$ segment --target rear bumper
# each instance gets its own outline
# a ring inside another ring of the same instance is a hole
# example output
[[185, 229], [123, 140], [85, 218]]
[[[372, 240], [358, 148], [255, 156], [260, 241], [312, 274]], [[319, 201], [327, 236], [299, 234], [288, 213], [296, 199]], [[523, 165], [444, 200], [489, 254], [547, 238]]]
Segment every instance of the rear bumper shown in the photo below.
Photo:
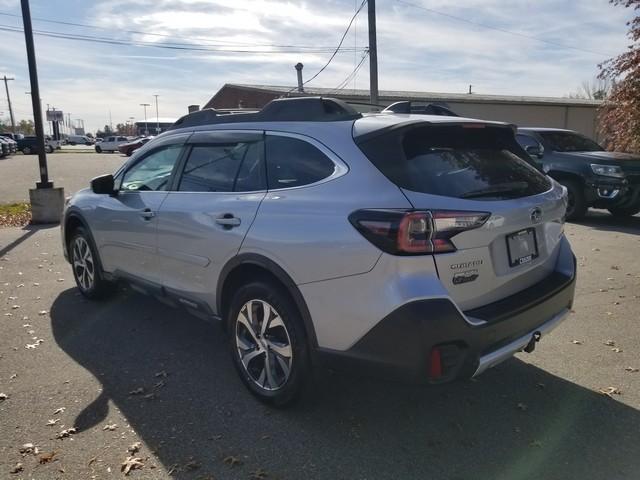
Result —
[[[509, 358], [514, 354], [536, 344], [531, 339], [545, 336], [567, 316], [573, 303], [576, 277], [574, 257], [572, 272], [555, 272], [541, 282], [505, 299], [475, 310], [462, 313], [449, 298], [435, 298], [415, 301], [405, 304], [388, 315], [352, 347], [345, 351], [320, 349], [317, 357], [323, 366], [389, 379], [420, 383], [443, 383], [457, 379], [473, 377]], [[432, 354], [435, 349], [439, 352], [440, 375], [433, 376]]]

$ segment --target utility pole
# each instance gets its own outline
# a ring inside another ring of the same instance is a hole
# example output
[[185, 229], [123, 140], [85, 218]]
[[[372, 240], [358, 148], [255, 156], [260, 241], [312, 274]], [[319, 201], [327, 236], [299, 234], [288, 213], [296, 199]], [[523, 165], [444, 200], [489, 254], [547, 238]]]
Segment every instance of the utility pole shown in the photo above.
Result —
[[370, 103], [374, 104], [378, 104], [378, 70], [377, 47], [376, 21], [375, 0], [368, 0], [368, 22], [369, 44], [370, 85]]
[[153, 96], [155, 97], [156, 117], [156, 135], [159, 135], [160, 131], [158, 113], [158, 94], [154, 94]]
[[149, 133], [148, 130], [146, 108], [151, 105], [147, 103], [141, 103], [140, 106], [143, 106], [144, 110], [145, 129], [145, 135], [149, 136], [148, 135]]
[[47, 161], [45, 149], [45, 142], [41, 108], [35, 51], [29, 3], [29, 0], [21, 0], [21, 5], [24, 27], [25, 39], [30, 79], [32, 105], [34, 116], [34, 122], [37, 141], [40, 175], [41, 181], [36, 184], [38, 189], [49, 188], [53, 188], [53, 183], [49, 181]]
[[14, 134], [16, 133], [15, 128], [15, 120], [12, 108], [8, 86], [8, 81], [15, 80], [14, 78], [9, 78], [5, 75], [4, 74], [3, 80], [4, 80], [7, 98], [8, 107], [10, 115], [10, 117], [12, 128], [12, 133]]

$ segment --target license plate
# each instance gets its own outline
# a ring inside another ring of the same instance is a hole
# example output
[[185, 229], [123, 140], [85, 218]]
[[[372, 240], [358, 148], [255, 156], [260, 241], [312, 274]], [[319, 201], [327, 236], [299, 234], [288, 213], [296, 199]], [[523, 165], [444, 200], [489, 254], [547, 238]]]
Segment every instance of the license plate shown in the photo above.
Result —
[[510, 266], [513, 267], [529, 263], [538, 257], [538, 249], [535, 230], [533, 227], [510, 234], [506, 237], [507, 241], [507, 246]]

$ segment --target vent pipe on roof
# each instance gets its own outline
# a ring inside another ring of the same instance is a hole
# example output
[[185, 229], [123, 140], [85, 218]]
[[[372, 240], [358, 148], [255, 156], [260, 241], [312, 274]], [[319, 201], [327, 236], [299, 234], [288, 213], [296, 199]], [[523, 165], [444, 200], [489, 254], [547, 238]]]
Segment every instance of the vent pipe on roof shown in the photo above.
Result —
[[295, 66], [295, 68], [297, 72], [298, 92], [303, 93], [304, 91], [302, 74], [303, 64], [299, 62]]

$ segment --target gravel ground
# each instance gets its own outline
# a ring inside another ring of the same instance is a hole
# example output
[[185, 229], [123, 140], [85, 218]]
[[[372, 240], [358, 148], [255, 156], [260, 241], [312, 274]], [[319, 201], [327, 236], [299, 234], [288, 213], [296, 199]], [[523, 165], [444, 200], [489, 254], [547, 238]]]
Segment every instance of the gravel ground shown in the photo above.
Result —
[[[128, 157], [120, 154], [71, 153], [73, 149], [80, 150], [79, 146], [69, 147], [48, 155], [49, 176], [56, 187], [61, 186], [65, 188], [65, 195], [71, 195], [76, 191], [88, 187], [90, 179], [105, 173], [113, 173]], [[29, 201], [29, 188], [35, 188], [35, 184], [39, 179], [38, 155], [23, 155], [19, 153], [10, 157], [0, 159], [0, 204]]]
[[[0, 392], [7, 396], [0, 403], [0, 478], [75, 479], [122, 478], [121, 466], [133, 448], [142, 468], [130, 471], [131, 478], [158, 479], [389, 479], [632, 479], [640, 473], [640, 372], [630, 370], [640, 367], [638, 323], [640, 316], [640, 217], [621, 222], [594, 212], [584, 223], [566, 226], [580, 264], [575, 312], [530, 354], [522, 354], [473, 380], [432, 388], [400, 385], [319, 371], [313, 386], [298, 405], [289, 410], [274, 410], [261, 405], [246, 392], [233, 370], [219, 325], [206, 322], [125, 289], [111, 300], [97, 303], [85, 301], [75, 290], [70, 267], [62, 259], [58, 228], [0, 228]], [[39, 449], [38, 454], [19, 451], [29, 442]], [[598, 390], [616, 388], [610, 399]], [[20, 463], [22, 471], [10, 474]]]

